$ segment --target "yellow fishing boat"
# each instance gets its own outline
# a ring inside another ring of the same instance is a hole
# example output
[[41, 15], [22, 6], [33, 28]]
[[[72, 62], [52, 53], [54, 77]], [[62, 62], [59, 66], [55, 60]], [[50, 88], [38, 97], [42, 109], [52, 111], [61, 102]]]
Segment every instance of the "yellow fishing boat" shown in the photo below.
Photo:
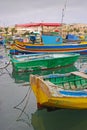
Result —
[[77, 109], [87, 109], [87, 79], [87, 75], [85, 73], [76, 71], [74, 72], [72, 72], [64, 74], [53, 74], [41, 76], [35, 75], [30, 75], [30, 85], [36, 97], [37, 101], [37, 107], [40, 108], [60, 108]]

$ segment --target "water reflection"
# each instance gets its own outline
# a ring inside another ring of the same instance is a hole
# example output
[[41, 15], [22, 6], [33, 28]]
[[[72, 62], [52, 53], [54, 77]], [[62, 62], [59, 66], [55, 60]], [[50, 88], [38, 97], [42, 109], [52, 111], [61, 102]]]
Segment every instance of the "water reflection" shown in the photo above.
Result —
[[87, 130], [87, 110], [75, 110], [61, 109], [59, 110], [48, 112], [45, 110], [37, 110], [32, 116], [32, 124], [34, 128], [34, 130], [80, 130], [84, 129], [82, 130]]
[[[69, 72], [79, 70], [76, 68], [82, 68], [80, 67], [84, 65], [82, 64], [78, 64], [84, 61], [84, 59], [80, 58], [82, 59], [79, 59], [76, 65], [76, 67], [74, 66], [70, 66], [57, 69], [41, 71], [28, 72], [18, 73], [13, 70], [12, 71], [12, 76], [13, 80], [9, 79], [12, 77], [10, 76], [9, 76], [7, 81], [4, 86], [9, 83], [9, 87], [7, 87], [7, 92], [5, 87], [5, 89], [6, 93], [4, 97], [5, 98], [7, 93], [7, 95], [6, 101], [5, 103], [10, 104], [10, 114], [12, 114], [14, 115], [9, 117], [9, 118], [11, 117], [11, 121], [13, 117], [14, 121], [16, 118], [18, 122], [11, 126], [12, 129], [15, 129], [15, 127], [19, 130], [34, 130], [73, 130], [86, 130], [87, 128], [87, 120], [86, 113], [87, 115], [87, 110], [66, 110], [62, 109], [54, 111], [49, 112], [46, 110], [37, 111], [36, 100], [34, 95], [32, 91], [30, 96], [28, 90], [29, 86], [29, 78], [30, 74], [34, 74], [43, 75], [55, 73], [67, 73]], [[4, 128], [6, 124], [6, 126], [8, 126], [7, 121], [5, 117], [3, 121], [1, 118], [0, 122], [1, 121], [5, 123], [2, 128]], [[13, 111], [11, 113], [11, 107], [14, 108], [11, 106], [15, 106], [16, 108], [16, 112], [12, 113]], [[20, 86], [24, 84], [25, 82], [28, 86], [26, 87], [18, 87], [20, 84]], [[7, 110], [6, 106], [2, 108], [5, 109]], [[24, 124], [28, 126], [27, 128], [23, 126], [25, 125]], [[2, 80], [4, 84], [4, 78], [2, 78]], [[8, 110], [4, 115], [8, 114]], [[23, 122], [23, 125], [19, 123]], [[8, 98], [9, 100], [8, 102], [7, 100]], [[87, 62], [86, 59], [85, 62]], [[1, 88], [4, 89], [4, 87]], [[22, 100], [25, 99], [24, 101]], [[19, 103], [22, 102], [21, 104]], [[9, 68], [11, 68], [10, 66]], [[7, 79], [7, 77], [5, 78]], [[14, 83], [13, 81], [14, 79]], [[23, 84], [21, 84], [22, 82]], [[26, 95], [26, 99], [25, 97]], [[4, 121], [5, 119], [6, 121]], [[9, 124], [11, 124], [10, 122]], [[15, 87], [12, 87], [13, 86]], [[28, 95], [27, 93], [28, 92]]]
[[[32, 108], [33, 98], [34, 100], [35, 101], [33, 105], [35, 111], [36, 105], [35, 107], [36, 103], [36, 102], [34, 94], [31, 92], [31, 95], [29, 94], [30, 92], [27, 93], [26, 94], [24, 98], [22, 98], [22, 99], [14, 108], [20, 112], [20, 113], [17, 118], [17, 121], [23, 121], [21, 122], [25, 123], [30, 127], [31, 122], [30, 121], [31, 117], [32, 119], [31, 115], [32, 115], [30, 112], [30, 115], [25, 112], [29, 111], [25, 109], [27, 108], [28, 110], [31, 106]], [[29, 75], [32, 74], [44, 75], [48, 74], [57, 73], [66, 73], [77, 70], [78, 69], [74, 66], [67, 66], [69, 67], [65, 68], [64, 67], [59, 69], [55, 69], [47, 71], [48, 70], [44, 71], [40, 71], [28, 72], [18, 73], [14, 71], [12, 71], [12, 78], [14, 79], [15, 83], [20, 83], [18, 84], [23, 83], [24, 83], [28, 82], [28, 85], [30, 88], [29, 84]], [[22, 104], [24, 104], [23, 108], [22, 106], [21, 108]], [[24, 118], [26, 115], [26, 119]], [[38, 126], [38, 121], [37, 124]], [[32, 96], [32, 100], [31, 98]], [[31, 108], [30, 111], [31, 112]]]
[[14, 71], [14, 68], [12, 74], [12, 78], [14, 78], [16, 84], [17, 83], [29, 82], [29, 78], [30, 74], [34, 74], [43, 75], [51, 74], [60, 73], [67, 73], [72, 71], [76, 71], [78, 69], [73, 65], [71, 66], [69, 66], [56, 69], [48, 70], [40, 71], [26, 72], [21, 72], [19, 73]]
[[86, 72], [87, 70], [87, 55], [80, 55], [79, 59], [75, 62], [75, 66], [79, 69], [78, 70]]

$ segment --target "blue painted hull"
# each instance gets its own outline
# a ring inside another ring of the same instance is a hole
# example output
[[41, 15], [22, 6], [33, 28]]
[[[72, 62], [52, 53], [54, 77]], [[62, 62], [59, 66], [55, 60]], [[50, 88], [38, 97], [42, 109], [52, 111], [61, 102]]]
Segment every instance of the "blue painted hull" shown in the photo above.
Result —
[[[9, 53], [13, 55], [24, 54], [37, 54], [37, 53], [36, 51], [36, 53], [32, 52], [21, 51], [17, 50], [10, 50]], [[39, 53], [38, 54], [42, 54], [43, 53]]]
[[72, 90], [74, 91], [66, 90], [61, 90], [59, 91], [60, 93], [61, 94], [65, 96], [69, 96], [80, 97], [85, 97], [83, 96], [87, 97], [87, 92], [83, 90], [81, 91], [82, 90], [76, 91]]
[[50, 44], [46, 45], [42, 44], [30, 44], [17, 41], [17, 44], [16, 42], [12, 49], [14, 50], [18, 50], [19, 52], [26, 53], [40, 53], [51, 52], [55, 53], [54, 52], [62, 53], [69, 52], [73, 52], [83, 54], [87, 54], [87, 44], [57, 44], [59, 45], [54, 44]]

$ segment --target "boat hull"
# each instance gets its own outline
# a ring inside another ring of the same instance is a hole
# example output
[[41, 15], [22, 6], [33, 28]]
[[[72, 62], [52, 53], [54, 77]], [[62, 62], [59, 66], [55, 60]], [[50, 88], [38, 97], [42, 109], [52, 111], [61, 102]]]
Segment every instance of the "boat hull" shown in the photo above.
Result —
[[[53, 108], [61, 108], [76, 109], [87, 109], [87, 96], [81, 96], [83, 97], [77, 96], [78, 97], [72, 96], [65, 96], [67, 97], [63, 96], [59, 95], [60, 96], [52, 96], [52, 94], [51, 94], [48, 86], [46, 82], [42, 80], [44, 79], [42, 78], [40, 78], [36, 76], [32, 75], [30, 75], [30, 84], [33, 91], [36, 97], [37, 101], [37, 106], [40, 108], [50, 108], [48, 107]], [[54, 91], [52, 90], [53, 92], [52, 93], [54, 94]]]
[[34, 54], [14, 56], [11, 58], [11, 60], [13, 67], [16, 71], [22, 71], [29, 70], [27, 71], [31, 70], [29, 71], [42, 70], [57, 68], [60, 68], [66, 66], [72, 65], [76, 62], [80, 55], [78, 54], [61, 54], [57, 53], [59, 54], [56, 53], [52, 54], [54, 53], [50, 54], [52, 53], [47, 54], [49, 53], [45, 54]]
[[32, 53], [38, 53], [45, 52], [43, 53], [50, 52], [54, 52], [52, 53], [57, 52], [62, 53], [66, 52], [70, 52], [79, 53], [87, 54], [87, 44], [57, 44], [59, 45], [52, 44], [48, 45], [40, 44], [33, 44], [25, 43], [17, 41], [16, 41], [14, 45], [12, 46], [11, 47], [11, 51], [17, 50], [21, 52]]

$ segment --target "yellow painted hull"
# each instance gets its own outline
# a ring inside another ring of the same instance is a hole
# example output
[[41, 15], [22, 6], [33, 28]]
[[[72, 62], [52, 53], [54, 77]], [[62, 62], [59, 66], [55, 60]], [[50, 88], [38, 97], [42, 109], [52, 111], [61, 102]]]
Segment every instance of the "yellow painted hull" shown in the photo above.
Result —
[[52, 96], [52, 95], [49, 90], [46, 83], [40, 78], [33, 75], [31, 75], [30, 78], [30, 84], [33, 91], [35, 95], [37, 100], [37, 104], [39, 104], [43, 107], [59, 108], [63, 108], [76, 109], [87, 109], [87, 97], [70, 97], [56, 96]]
[[83, 41], [79, 44], [87, 44], [87, 41]]
[[[21, 42], [16, 40], [15, 43], [22, 46], [32, 46], [34, 45], [32, 43], [26, 42]], [[40, 45], [39, 46], [41, 45], [42, 47], [43, 43], [38, 43], [34, 44], [36, 46]]]
[[20, 51], [26, 53], [32, 53], [30, 52], [34, 53], [38, 53], [47, 52], [48, 53], [49, 52], [53, 53], [54, 52], [62, 53], [69, 52], [76, 52], [86, 54], [87, 52], [87, 44], [78, 44], [80, 45], [76, 44], [77, 45], [71, 44], [72, 45], [68, 44], [62, 44], [64, 43], [56, 45], [55, 44], [45, 45], [44, 45], [41, 43], [37, 44], [39, 43], [32, 44], [23, 42], [15, 41], [15, 44], [10, 47], [12, 53], [12, 49], [14, 54], [14, 50]]

